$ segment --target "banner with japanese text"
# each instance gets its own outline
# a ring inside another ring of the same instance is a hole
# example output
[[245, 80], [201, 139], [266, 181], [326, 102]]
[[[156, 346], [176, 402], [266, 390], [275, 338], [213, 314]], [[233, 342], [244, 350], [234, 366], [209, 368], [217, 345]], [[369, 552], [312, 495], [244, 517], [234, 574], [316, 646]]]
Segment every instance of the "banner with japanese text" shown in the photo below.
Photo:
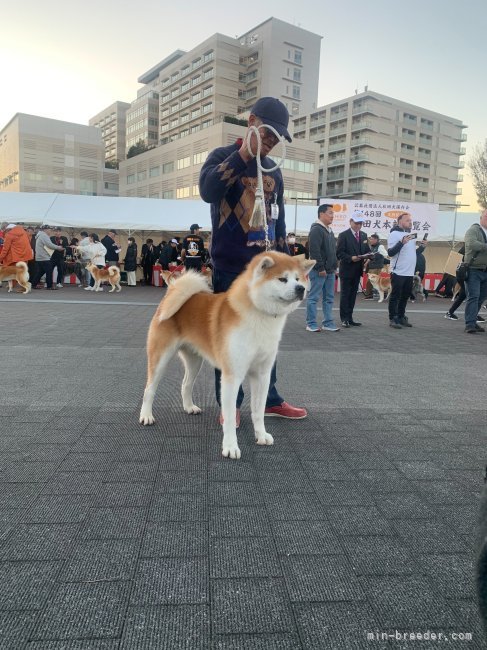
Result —
[[332, 228], [336, 235], [348, 228], [351, 215], [356, 211], [362, 212], [364, 218], [363, 229], [368, 235], [376, 233], [383, 239], [387, 239], [389, 233], [392, 227], [396, 225], [398, 215], [405, 213], [411, 214], [412, 220], [412, 232], [417, 232], [420, 240], [425, 233], [436, 234], [439, 205], [435, 204], [400, 201], [387, 201], [359, 199], [355, 200], [320, 198], [320, 204], [333, 204], [334, 216]]

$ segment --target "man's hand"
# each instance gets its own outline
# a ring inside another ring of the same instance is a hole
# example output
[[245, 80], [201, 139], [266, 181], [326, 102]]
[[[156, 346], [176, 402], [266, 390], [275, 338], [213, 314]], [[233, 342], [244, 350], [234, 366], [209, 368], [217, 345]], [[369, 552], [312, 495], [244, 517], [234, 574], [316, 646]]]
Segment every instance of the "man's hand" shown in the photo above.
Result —
[[428, 245], [428, 241], [426, 240], [422, 240], [420, 243], [421, 246], [426, 247]]
[[402, 244], [404, 245], [406, 244], [414, 238], [410, 236], [412, 235], [406, 235], [406, 236], [402, 238]]
[[326, 277], [327, 273], [325, 270], [322, 271], [317, 274], [321, 277]]
[[251, 160], [256, 156], [257, 152], [257, 141], [255, 132], [253, 130], [251, 133], [250, 143], [251, 149], [249, 150], [247, 142], [249, 130], [248, 129], [243, 139], [243, 142], [239, 150], [239, 154], [245, 162], [249, 162]]
[[361, 261], [359, 257], [357, 256], [352, 256], [351, 258], [352, 262], [359, 262]]

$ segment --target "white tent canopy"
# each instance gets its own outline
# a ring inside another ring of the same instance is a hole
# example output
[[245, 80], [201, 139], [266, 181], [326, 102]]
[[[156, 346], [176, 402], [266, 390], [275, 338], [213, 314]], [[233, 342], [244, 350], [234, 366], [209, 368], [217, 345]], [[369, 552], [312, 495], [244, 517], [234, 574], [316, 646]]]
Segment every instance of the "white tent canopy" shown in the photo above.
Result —
[[[35, 223], [45, 223], [66, 228], [103, 229], [112, 228], [131, 232], [143, 231], [186, 232], [192, 223], [197, 223], [205, 230], [211, 231], [210, 206], [201, 200], [173, 200], [126, 197], [105, 197], [50, 193], [0, 192], [0, 221]], [[455, 215], [454, 211], [440, 211], [438, 215], [438, 230], [429, 237], [434, 241], [451, 241], [455, 230], [455, 241], [461, 241], [468, 227], [473, 223], [478, 221], [479, 213], [465, 213], [459, 212]], [[300, 235], [306, 236], [312, 223], [317, 217], [317, 205], [304, 206], [291, 203], [286, 205], [286, 217], [287, 231], [295, 231]]]

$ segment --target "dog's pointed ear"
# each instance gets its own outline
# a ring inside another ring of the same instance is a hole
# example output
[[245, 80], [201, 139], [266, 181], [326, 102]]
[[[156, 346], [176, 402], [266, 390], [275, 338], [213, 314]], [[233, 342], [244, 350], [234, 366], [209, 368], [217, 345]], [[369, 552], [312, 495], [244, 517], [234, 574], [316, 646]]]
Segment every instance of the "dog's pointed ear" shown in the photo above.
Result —
[[256, 271], [257, 276], [260, 276], [265, 273], [266, 270], [274, 266], [275, 262], [271, 256], [265, 255], [263, 257], [259, 259], [259, 262]]
[[307, 275], [314, 266], [315, 266], [316, 262], [316, 260], [307, 260], [304, 255], [296, 256], [297, 257], [302, 257], [301, 261], [299, 259], [300, 263], [301, 266], [304, 270]]

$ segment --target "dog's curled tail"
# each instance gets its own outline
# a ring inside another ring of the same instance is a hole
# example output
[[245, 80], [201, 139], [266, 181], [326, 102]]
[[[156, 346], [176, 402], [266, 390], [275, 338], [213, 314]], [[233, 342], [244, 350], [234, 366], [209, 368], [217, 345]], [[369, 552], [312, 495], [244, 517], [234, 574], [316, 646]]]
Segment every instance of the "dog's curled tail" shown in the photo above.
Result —
[[28, 267], [26, 263], [22, 261], [20, 261], [16, 263], [16, 267], [22, 268], [25, 271], [27, 271]]
[[170, 283], [167, 292], [158, 309], [158, 320], [161, 322], [170, 318], [194, 295], [201, 293], [212, 293], [205, 277], [198, 273], [193, 271], [188, 271]]
[[114, 266], [110, 266], [108, 269], [108, 273], [112, 276], [120, 273], [120, 269], [118, 267]]

